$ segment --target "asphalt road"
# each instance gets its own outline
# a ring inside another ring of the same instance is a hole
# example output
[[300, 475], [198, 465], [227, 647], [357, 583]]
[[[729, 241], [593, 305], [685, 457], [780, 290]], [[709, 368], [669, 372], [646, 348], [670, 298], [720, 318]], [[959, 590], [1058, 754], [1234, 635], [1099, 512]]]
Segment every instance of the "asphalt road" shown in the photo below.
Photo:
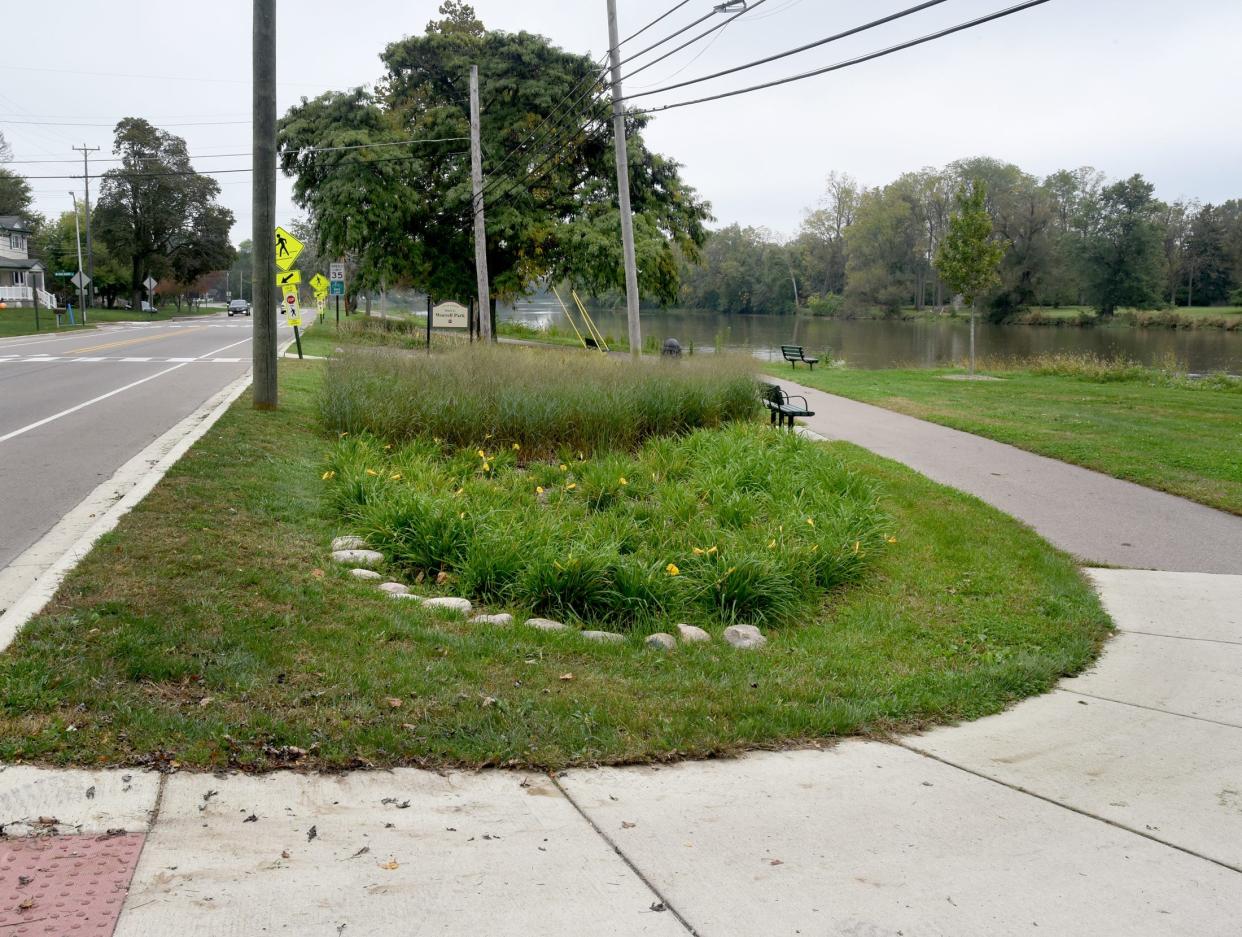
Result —
[[157, 323], [115, 323], [95, 330], [54, 335], [24, 336], [0, 341], [0, 571], [9, 565], [118, 468], [250, 368], [252, 320], [219, 315]]

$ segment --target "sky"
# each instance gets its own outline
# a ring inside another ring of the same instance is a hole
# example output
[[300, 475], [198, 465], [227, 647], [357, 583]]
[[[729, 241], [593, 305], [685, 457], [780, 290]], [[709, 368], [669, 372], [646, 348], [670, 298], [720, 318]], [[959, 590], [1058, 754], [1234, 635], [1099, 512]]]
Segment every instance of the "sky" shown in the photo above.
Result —
[[[712, 203], [716, 221], [765, 227], [790, 236], [821, 196], [828, 171], [847, 172], [866, 185], [885, 184], [901, 173], [977, 154], [1004, 159], [1038, 175], [1090, 164], [1114, 178], [1141, 172], [1164, 199], [1191, 198], [1214, 202], [1242, 196], [1242, 75], [1238, 73], [1237, 42], [1242, 33], [1242, 3], [1235, 0], [1052, 0], [1031, 10], [907, 51], [805, 81], [657, 115], [645, 134], [649, 147], [682, 162], [684, 178]], [[7, 44], [0, 62], [0, 127], [16, 158], [7, 168], [32, 176], [82, 174], [77, 145], [102, 147], [95, 157], [111, 157], [112, 127], [123, 116], [141, 116], [186, 138], [197, 169], [246, 168], [250, 146], [251, 4], [245, 0], [169, 3], [150, 0], [63, 0], [55, 5], [60, 35]], [[382, 74], [378, 55], [388, 42], [423, 32], [440, 0], [278, 0], [278, 111], [306, 96], [372, 83]], [[913, 5], [913, 0], [750, 0], [751, 10], [723, 30], [625, 82], [628, 94], [718, 71], [806, 43]], [[1002, 9], [1015, 0], [948, 0], [930, 9], [850, 38], [724, 78], [637, 100], [652, 105], [724, 91], [838, 62]], [[475, 10], [488, 28], [542, 33], [563, 49], [600, 56], [607, 48], [606, 0], [476, 0]], [[220, 173], [221, 201], [236, 214], [235, 243], [251, 235], [249, 173]], [[52, 216], [69, 209], [82, 180], [31, 178], [37, 210]], [[721, 0], [694, 0], [623, 48], [631, 55], [707, 12]], [[674, 6], [674, 0], [618, 0], [621, 36], [626, 36]], [[297, 216], [288, 181], [280, 182], [277, 221], [287, 224]], [[678, 43], [673, 42], [622, 69], [627, 72]], [[725, 17], [719, 13], [683, 39]]]

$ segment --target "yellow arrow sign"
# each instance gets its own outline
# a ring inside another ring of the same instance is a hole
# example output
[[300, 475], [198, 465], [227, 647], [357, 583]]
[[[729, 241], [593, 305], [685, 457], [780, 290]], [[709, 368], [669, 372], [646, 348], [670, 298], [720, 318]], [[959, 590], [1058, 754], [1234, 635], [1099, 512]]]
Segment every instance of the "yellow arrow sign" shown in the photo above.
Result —
[[304, 244], [283, 227], [277, 226], [275, 230], [275, 262], [277, 267], [282, 270], [289, 270], [292, 266], [304, 248]]
[[316, 293], [326, 293], [328, 289], [330, 281], [320, 273], [316, 273], [309, 282]]
[[295, 269], [276, 274], [275, 282], [277, 286], [286, 286], [298, 284], [302, 282], [301, 272]]

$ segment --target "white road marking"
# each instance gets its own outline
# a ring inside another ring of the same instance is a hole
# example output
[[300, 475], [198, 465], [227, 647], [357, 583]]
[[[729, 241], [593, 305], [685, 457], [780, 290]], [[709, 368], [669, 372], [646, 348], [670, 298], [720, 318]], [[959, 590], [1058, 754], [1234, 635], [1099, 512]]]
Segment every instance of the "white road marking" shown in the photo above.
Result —
[[[187, 362], [183, 362], [162, 370], [74, 406], [10, 432], [0, 437], [0, 443], [6, 442], [16, 437], [43, 426], [128, 390], [186, 366]], [[251, 339], [244, 339], [205, 354], [200, 358], [208, 358], [237, 345], [243, 344]]]
[[143, 363], [152, 361], [152, 358], [148, 357], [125, 357], [120, 359], [122, 362], [131, 363]]

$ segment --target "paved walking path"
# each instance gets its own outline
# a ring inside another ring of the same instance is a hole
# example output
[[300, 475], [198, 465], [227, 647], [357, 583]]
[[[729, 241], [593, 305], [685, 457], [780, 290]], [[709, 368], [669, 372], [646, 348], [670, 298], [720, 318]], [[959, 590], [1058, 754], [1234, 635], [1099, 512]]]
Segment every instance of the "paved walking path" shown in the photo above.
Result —
[[1242, 518], [1177, 497], [977, 436], [777, 378], [776, 382], [790, 393], [805, 395], [815, 416], [804, 421], [806, 426], [826, 438], [847, 440], [908, 465], [932, 479], [971, 493], [1032, 526], [1045, 538], [1088, 564], [1179, 571], [1242, 574]]
[[[553, 778], [510, 772], [442, 775], [413, 769], [333, 775], [158, 775], [133, 771], [58, 771], [10, 765], [0, 775], [0, 933], [142, 937], [278, 934], [385, 937], [412, 935], [699, 935], [703, 937], [794, 935], [1003, 937], [1014, 934], [1108, 937], [1236, 937], [1242, 897], [1242, 577], [1213, 570], [1199, 572], [1093, 569], [1090, 574], [1120, 630], [1095, 669], [1000, 715], [887, 743], [853, 740], [833, 747], [655, 767], [568, 771]], [[868, 426], [890, 414], [853, 412], [816, 400], [818, 428], [908, 452], [911, 458], [960, 475], [946, 480], [1002, 503], [1081, 556], [1119, 547], [1113, 526], [1102, 533], [1026, 501], [1008, 485], [981, 479], [974, 460], [996, 456], [992, 448], [946, 444], [940, 427]], [[1052, 465], [1039, 479], [1044, 496], [1083, 504], [1105, 495], [1122, 515], [1146, 517], [1130, 548], [1145, 558], [1164, 546], [1184, 565], [1213, 566], [1153, 520], [1146, 494], [1128, 499], [1094, 475]], [[1181, 522], [1204, 537], [1217, 536], [1217, 517], [1192, 512]], [[1006, 472], [1023, 460], [1003, 453]]]

